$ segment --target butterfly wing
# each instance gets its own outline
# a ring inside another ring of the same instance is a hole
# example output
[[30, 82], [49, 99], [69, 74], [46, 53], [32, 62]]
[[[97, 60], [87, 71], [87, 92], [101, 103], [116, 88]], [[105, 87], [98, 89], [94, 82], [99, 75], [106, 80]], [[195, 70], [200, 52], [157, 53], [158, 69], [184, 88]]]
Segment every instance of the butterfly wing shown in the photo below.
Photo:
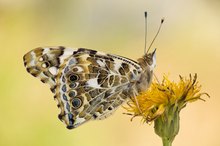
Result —
[[[58, 106], [62, 110], [58, 117], [62, 121], [67, 125], [67, 128], [71, 129], [77, 127], [82, 124], [90, 120], [95, 119], [102, 119], [107, 117], [121, 105], [129, 96], [133, 96], [134, 91], [133, 86], [133, 82], [137, 81], [142, 70], [140, 66], [136, 62], [126, 58], [115, 55], [106, 54], [92, 50], [80, 48], [81, 49], [69, 51], [65, 57], [62, 55], [50, 55], [52, 53], [47, 51], [46, 55], [51, 57], [50, 61], [59, 60], [59, 63], [52, 67], [56, 67], [56, 73], [49, 76], [48, 83], [52, 80], [51, 84], [56, 88], [55, 93], [55, 98], [58, 102]], [[46, 71], [41, 68], [39, 78], [45, 78], [45, 76], [40, 75]], [[39, 64], [39, 60], [43, 60], [39, 58], [34, 64]], [[55, 50], [59, 52], [61, 50], [57, 47]], [[29, 63], [33, 60], [31, 58], [28, 63], [33, 65], [33, 63]], [[29, 71], [32, 75], [36, 72]], [[50, 72], [48, 67], [47, 69], [46, 72]], [[37, 68], [35, 66], [31, 68]], [[61, 56], [64, 58], [60, 59]], [[65, 50], [64, 53], [60, 54], [65, 54]]]
[[50, 85], [51, 89], [52, 92], [56, 92], [54, 90], [56, 86], [56, 78], [60, 65], [63, 64], [65, 59], [72, 55], [74, 51], [76, 51], [77, 50], [67, 48], [60, 46], [58, 47], [51, 47], [43, 48], [41, 47], [34, 49], [31, 51], [25, 54], [23, 58], [24, 64], [28, 72], [35, 77], [39, 78], [43, 83], [47, 83]]

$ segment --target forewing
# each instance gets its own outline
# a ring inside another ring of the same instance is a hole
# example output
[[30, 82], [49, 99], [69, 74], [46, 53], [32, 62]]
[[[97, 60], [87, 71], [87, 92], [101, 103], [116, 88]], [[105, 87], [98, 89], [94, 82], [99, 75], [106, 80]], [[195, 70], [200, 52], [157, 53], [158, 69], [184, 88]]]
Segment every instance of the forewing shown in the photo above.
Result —
[[50, 86], [53, 93], [55, 88], [56, 82], [56, 77], [61, 64], [63, 64], [64, 60], [71, 56], [75, 50], [74, 49], [70, 49], [60, 46], [56, 47], [40, 47], [32, 50], [24, 55], [23, 59], [26, 69], [29, 73], [35, 77], [39, 78], [43, 83], [48, 83]]

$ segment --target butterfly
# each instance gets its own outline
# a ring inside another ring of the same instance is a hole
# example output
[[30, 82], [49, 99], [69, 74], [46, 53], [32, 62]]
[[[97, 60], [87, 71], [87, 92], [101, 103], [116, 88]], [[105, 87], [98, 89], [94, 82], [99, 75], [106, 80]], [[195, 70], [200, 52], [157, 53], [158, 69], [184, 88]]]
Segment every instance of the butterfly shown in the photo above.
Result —
[[55, 94], [54, 97], [58, 104], [57, 105], [61, 111], [58, 117], [61, 121], [65, 123], [68, 129], [73, 129], [91, 120], [100, 120], [109, 117], [116, 109], [130, 98], [137, 96], [140, 93], [148, 88], [151, 82], [153, 74], [153, 71], [156, 65], [156, 49], [151, 53], [146, 53], [136, 61], [128, 58], [117, 55], [103, 53], [92, 49], [78, 48], [74, 49], [61, 46], [55, 47], [40, 47], [32, 50], [24, 55], [23, 59], [27, 72], [28, 72], [35, 77], [39, 78], [42, 82], [50, 85], [51, 91]]

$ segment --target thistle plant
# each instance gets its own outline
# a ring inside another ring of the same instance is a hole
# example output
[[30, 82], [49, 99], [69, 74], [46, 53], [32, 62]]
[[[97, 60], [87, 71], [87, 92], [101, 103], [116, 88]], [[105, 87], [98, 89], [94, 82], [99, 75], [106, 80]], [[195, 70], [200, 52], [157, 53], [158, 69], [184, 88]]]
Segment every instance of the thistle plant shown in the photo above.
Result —
[[137, 116], [141, 116], [144, 123], [154, 123], [154, 129], [156, 134], [161, 137], [164, 146], [171, 146], [173, 141], [178, 133], [180, 126], [180, 111], [189, 103], [194, 102], [199, 100], [206, 101], [200, 97], [203, 95], [210, 96], [206, 93], [201, 93], [201, 87], [197, 80], [197, 74], [195, 74], [193, 78], [190, 73], [189, 78], [180, 76], [180, 81], [176, 82], [170, 81], [167, 76], [163, 76], [163, 80], [162, 83], [157, 82], [153, 82], [148, 90], [142, 93], [136, 97], [135, 96], [136, 100], [133, 99], [127, 102], [128, 106], [124, 107], [127, 110], [128, 114], [133, 116], [132, 119]]

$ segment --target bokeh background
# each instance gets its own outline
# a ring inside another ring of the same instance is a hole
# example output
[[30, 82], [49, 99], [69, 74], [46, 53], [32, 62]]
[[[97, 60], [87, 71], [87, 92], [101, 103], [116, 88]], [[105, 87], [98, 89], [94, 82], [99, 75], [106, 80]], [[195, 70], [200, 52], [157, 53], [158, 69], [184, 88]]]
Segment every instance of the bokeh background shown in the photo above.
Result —
[[64, 145], [69, 146], [87, 146], [91, 145], [98, 146], [158, 146], [162, 145], [160, 139], [154, 132], [153, 125], [141, 124], [139, 117], [130, 123], [130, 117], [122, 114], [125, 110], [121, 108], [112, 116], [105, 120], [101, 121], [93, 121], [73, 130], [67, 130], [64, 125], [57, 118], [59, 111], [53, 98], [53, 94], [50, 92], [49, 87], [27, 73], [24, 67], [22, 58], [25, 53], [34, 48], [41, 46], [55, 46], [60, 45], [72, 47], [82, 47], [95, 49], [100, 51], [119, 55], [135, 59], [143, 55], [144, 37], [144, 22], [143, 11], [148, 10], [148, 45], [157, 31], [161, 18], [165, 16], [165, 21], [162, 30], [153, 47], [157, 48], [157, 62], [156, 75], [161, 79], [163, 73], [170, 73], [171, 80], [177, 80], [179, 74], [186, 76], [190, 73], [198, 73], [198, 77], [200, 82], [203, 86], [202, 90], [207, 92], [211, 95], [210, 99], [206, 98], [206, 102], [199, 101], [188, 105], [181, 113], [181, 126], [180, 131], [173, 144], [175, 146], [219, 146], [220, 120], [220, 30], [220, 0], [214, 0], [120, 0], [71, 0], [0, 0], [0, 146], [47, 146], [51, 145], [56, 146]]

